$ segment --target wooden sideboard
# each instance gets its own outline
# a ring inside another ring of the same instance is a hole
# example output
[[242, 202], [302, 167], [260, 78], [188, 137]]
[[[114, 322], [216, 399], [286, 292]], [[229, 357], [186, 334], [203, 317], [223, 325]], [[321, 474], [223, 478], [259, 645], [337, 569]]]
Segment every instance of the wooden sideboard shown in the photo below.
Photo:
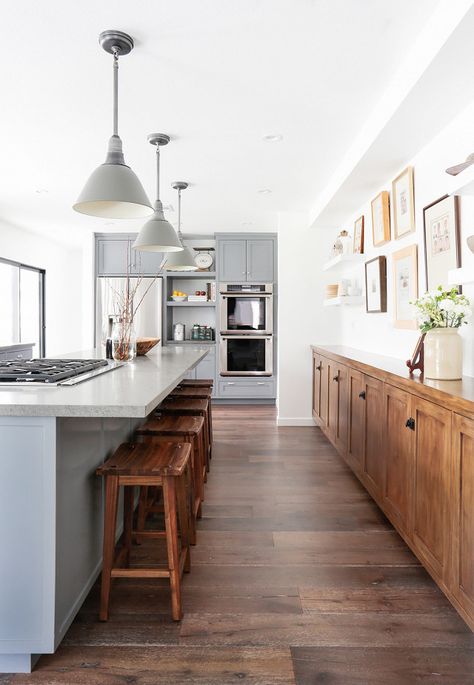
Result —
[[462, 381], [424, 381], [418, 376], [410, 376], [404, 362], [340, 346], [320, 347], [315, 345], [312, 349], [313, 361], [313, 415], [314, 419], [469, 626], [474, 631], [474, 378], [465, 377]]

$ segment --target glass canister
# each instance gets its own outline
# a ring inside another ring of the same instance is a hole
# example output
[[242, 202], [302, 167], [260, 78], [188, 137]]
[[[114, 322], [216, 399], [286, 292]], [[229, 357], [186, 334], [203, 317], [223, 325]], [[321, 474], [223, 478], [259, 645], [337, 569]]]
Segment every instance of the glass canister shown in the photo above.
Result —
[[132, 361], [136, 356], [137, 348], [137, 344], [135, 328], [133, 320], [125, 318], [120, 318], [113, 322], [112, 333], [112, 349], [113, 359], [117, 361]]

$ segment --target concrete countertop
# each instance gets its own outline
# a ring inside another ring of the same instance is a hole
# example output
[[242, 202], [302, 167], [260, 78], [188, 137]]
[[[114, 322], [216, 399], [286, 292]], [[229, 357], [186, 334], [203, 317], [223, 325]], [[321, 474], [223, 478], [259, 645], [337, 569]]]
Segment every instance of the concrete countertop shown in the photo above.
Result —
[[[159, 347], [127, 364], [74, 386], [38, 386], [32, 387], [0, 386], [0, 416], [65, 417], [101, 417], [144, 418], [155, 408], [184, 377], [191, 370], [208, 354], [208, 349], [197, 344], [192, 346]], [[87, 350], [61, 356], [60, 358], [95, 358], [104, 356], [102, 350]]]

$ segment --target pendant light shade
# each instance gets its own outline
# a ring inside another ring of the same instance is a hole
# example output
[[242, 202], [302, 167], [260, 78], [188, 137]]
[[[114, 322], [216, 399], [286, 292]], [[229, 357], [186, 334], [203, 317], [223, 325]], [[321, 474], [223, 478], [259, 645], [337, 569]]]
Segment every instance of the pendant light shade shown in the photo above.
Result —
[[169, 255], [164, 266], [165, 270], [170, 271], [196, 271], [198, 268], [195, 262], [192, 250], [184, 245], [181, 232], [181, 191], [188, 187], [188, 183], [179, 181], [172, 184], [173, 188], [178, 190], [178, 237], [183, 247], [182, 251], [173, 253]]
[[172, 225], [168, 222], [164, 216], [162, 204], [159, 197], [160, 167], [160, 146], [168, 144], [170, 138], [165, 134], [152, 134], [148, 136], [148, 141], [156, 146], [157, 166], [157, 198], [155, 203], [153, 216], [146, 222], [140, 231], [132, 247], [138, 251], [153, 252], [181, 252], [183, 248], [176, 232]]
[[73, 208], [77, 212], [84, 214], [103, 218], [122, 219], [142, 218], [150, 215], [153, 211], [150, 202], [140, 181], [131, 168], [125, 164], [122, 148], [122, 142], [118, 134], [118, 57], [129, 53], [133, 48], [133, 41], [131, 37], [124, 33], [117, 31], [106, 31], [100, 34], [99, 41], [104, 50], [113, 55], [114, 93], [113, 120], [113, 134], [109, 141], [107, 156], [105, 163], [99, 166], [90, 176]]

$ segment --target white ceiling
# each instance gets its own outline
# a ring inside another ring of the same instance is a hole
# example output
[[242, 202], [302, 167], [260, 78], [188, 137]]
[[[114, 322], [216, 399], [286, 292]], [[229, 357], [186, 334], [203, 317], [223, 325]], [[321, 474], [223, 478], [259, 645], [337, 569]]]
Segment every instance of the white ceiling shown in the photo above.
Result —
[[[99, 220], [75, 214], [70, 208], [90, 172], [104, 160], [107, 141], [111, 131], [111, 58], [98, 47], [98, 33], [112, 27], [131, 33], [137, 48], [120, 62], [120, 130], [126, 158], [154, 199], [154, 153], [145, 140], [148, 133], [162, 130], [174, 139], [162, 152], [162, 201], [176, 205], [175, 192], [169, 186], [174, 179], [187, 180], [191, 185], [183, 197], [183, 231], [205, 233], [221, 230], [276, 230], [278, 211], [308, 211], [338, 165], [415, 38], [438, 4], [432, 0], [217, 0], [140, 0], [113, 0], [69, 2], [62, 0], [24, 0], [2, 6], [2, 42], [0, 156], [0, 219], [75, 244], [92, 231], [137, 229], [137, 224]], [[267, 143], [261, 137], [275, 133], [284, 135], [282, 143]]]

